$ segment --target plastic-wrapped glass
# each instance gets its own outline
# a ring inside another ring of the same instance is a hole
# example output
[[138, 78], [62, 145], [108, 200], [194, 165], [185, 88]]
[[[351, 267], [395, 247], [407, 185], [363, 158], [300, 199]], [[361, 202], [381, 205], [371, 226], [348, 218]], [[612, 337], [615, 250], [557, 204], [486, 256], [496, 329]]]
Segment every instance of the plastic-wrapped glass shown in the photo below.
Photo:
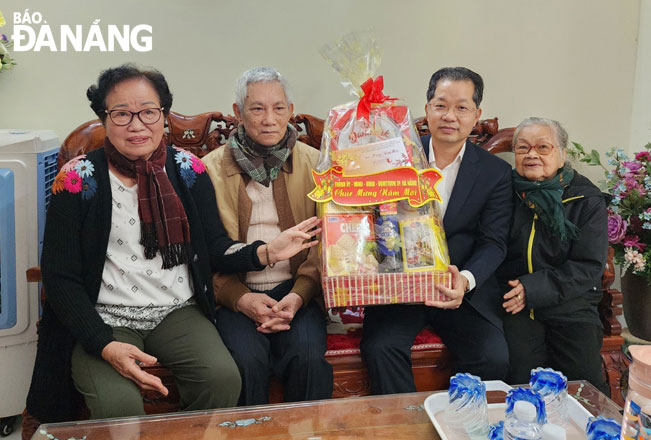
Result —
[[567, 426], [569, 421], [568, 417], [567, 402], [568, 397], [567, 388], [567, 379], [562, 373], [549, 368], [538, 368], [531, 370], [531, 377], [529, 383], [531, 389], [539, 393], [544, 398], [547, 420], [551, 423], [562, 426]]
[[498, 422], [490, 425], [489, 430], [488, 440], [504, 440], [504, 421], [500, 421]]
[[347, 35], [335, 45], [322, 48], [320, 52], [344, 79], [342, 83], [358, 96], [357, 100], [332, 108], [325, 123], [321, 146], [321, 155], [315, 171], [316, 188], [309, 196], [320, 204], [318, 211], [323, 220], [322, 252], [324, 293], [327, 307], [418, 302], [441, 299], [435, 285], [450, 285], [449, 257], [441, 215], [435, 201], [436, 195], [435, 186], [441, 174], [433, 170], [425, 171], [428, 165], [420, 140], [407, 107], [396, 99], [383, 95], [383, 77], [373, 78], [381, 57], [379, 47], [372, 32], [359, 32]]
[[513, 410], [516, 402], [522, 400], [526, 401], [534, 405], [536, 409], [536, 420], [538, 424], [543, 425], [547, 423], [547, 419], [544, 400], [540, 394], [530, 389], [518, 387], [513, 389], [508, 392], [505, 399], [507, 407], [505, 412], [507, 420], [513, 413]]
[[586, 428], [586, 432], [587, 440], [619, 440], [620, 438], [621, 425], [613, 418], [607, 418], [599, 416], [600, 417], [593, 417], [589, 418]]
[[450, 385], [448, 390], [449, 404], [445, 410], [445, 417], [446, 423], [450, 429], [464, 438], [479, 439], [485, 440], [489, 432], [489, 427], [487, 407], [486, 387], [479, 377], [466, 373], [458, 373], [450, 379]]
[[514, 405], [512, 414], [507, 415], [504, 425], [504, 440], [541, 440], [541, 426], [537, 421], [537, 411], [535, 405], [526, 400], [517, 400]]

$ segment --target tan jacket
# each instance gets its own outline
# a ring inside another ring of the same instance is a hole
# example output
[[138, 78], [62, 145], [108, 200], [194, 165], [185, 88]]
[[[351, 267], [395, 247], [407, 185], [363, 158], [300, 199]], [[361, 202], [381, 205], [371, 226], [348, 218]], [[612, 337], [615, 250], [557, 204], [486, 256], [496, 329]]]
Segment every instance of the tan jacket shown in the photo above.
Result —
[[[232, 239], [245, 242], [250, 221], [252, 204], [245, 188], [251, 178], [244, 173], [233, 158], [228, 146], [223, 146], [202, 158], [214, 186], [221, 220], [228, 234]], [[316, 204], [306, 196], [314, 187], [311, 171], [316, 165], [319, 155], [317, 150], [301, 142], [297, 141], [289, 158], [283, 165], [278, 177], [273, 183], [273, 192], [279, 219], [281, 231], [293, 226], [304, 220], [316, 215]], [[301, 296], [305, 307], [313, 296], [320, 300], [320, 271], [317, 247], [313, 247], [296, 255], [290, 259], [291, 272], [295, 282], [292, 291]], [[218, 274], [213, 275], [213, 284], [215, 299], [218, 305], [223, 305], [236, 312], [237, 301], [250, 290], [244, 283], [245, 274]]]

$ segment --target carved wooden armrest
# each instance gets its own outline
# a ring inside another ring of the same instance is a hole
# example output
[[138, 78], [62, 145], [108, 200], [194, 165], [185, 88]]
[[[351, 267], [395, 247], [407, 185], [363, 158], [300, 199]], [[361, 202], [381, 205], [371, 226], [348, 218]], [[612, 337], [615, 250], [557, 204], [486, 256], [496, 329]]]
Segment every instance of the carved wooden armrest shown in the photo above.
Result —
[[82, 124], [73, 130], [65, 139], [59, 151], [57, 162], [58, 171], [65, 163], [78, 156], [94, 150], [102, 146], [106, 135], [106, 132], [102, 123], [99, 118]]
[[295, 126], [299, 133], [298, 140], [307, 144], [317, 149], [320, 149], [321, 142], [324, 126], [324, 120], [308, 114], [303, 114], [299, 113], [294, 116], [290, 122]]
[[[208, 112], [197, 115], [189, 116], [174, 112], [170, 112], [167, 118], [168, 129], [166, 142], [191, 152], [199, 157], [203, 156], [222, 145], [226, 140], [228, 135], [236, 125], [236, 119], [231, 116], [225, 116], [219, 112]], [[215, 129], [211, 129], [213, 122], [218, 124]]]
[[609, 247], [607, 261], [602, 280], [602, 284], [603, 296], [601, 301], [598, 306], [599, 313], [604, 329], [604, 334], [608, 336], [617, 336], [621, 335], [622, 328], [617, 318], [617, 316], [622, 314], [622, 293], [615, 289], [610, 288], [615, 278], [613, 259], [614, 252], [613, 248]]
[[[40, 266], [37, 266], [26, 269], [26, 278], [27, 282], [42, 282], [42, 275]], [[43, 286], [41, 286], [40, 293], [40, 303], [42, 307], [45, 300], [45, 291]]]
[[41, 270], [40, 266], [36, 266], [30, 268], [26, 270], [26, 278], [27, 282], [41, 282], [42, 280]]

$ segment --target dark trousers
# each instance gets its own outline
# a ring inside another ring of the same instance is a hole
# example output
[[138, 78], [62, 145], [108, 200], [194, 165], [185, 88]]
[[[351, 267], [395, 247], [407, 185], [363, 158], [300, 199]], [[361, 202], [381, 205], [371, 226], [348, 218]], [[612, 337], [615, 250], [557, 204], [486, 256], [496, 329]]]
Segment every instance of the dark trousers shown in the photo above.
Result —
[[465, 301], [457, 310], [446, 310], [420, 305], [395, 305], [365, 308], [364, 328], [361, 349], [363, 358], [368, 368], [372, 394], [382, 394], [412, 392], [416, 391], [411, 366], [411, 347], [415, 337], [428, 323], [442, 339], [452, 356], [455, 372], [468, 372], [478, 376], [485, 380], [496, 379], [505, 379], [508, 369], [508, 349], [502, 330], [484, 318]]
[[531, 369], [539, 367], [548, 367], [562, 372], [570, 380], [587, 380], [609, 396], [610, 392], [602, 376], [602, 363], [600, 351], [603, 340], [603, 331], [599, 325], [581, 322], [554, 322], [538, 319], [531, 320], [528, 311], [523, 311], [515, 315], [507, 315], [504, 320], [504, 327], [509, 349], [511, 366], [509, 374], [509, 383], [516, 384], [529, 383]]
[[[243, 313], [234, 312], [222, 306], [217, 312], [217, 327], [224, 342], [230, 351], [239, 369], [242, 380], [242, 389], [238, 405], [252, 405], [268, 403], [270, 377], [272, 373], [281, 380], [284, 387], [284, 398], [286, 402], [331, 398], [333, 386], [333, 374], [331, 365], [325, 360], [326, 344], [326, 329], [324, 316], [320, 308], [313, 300], [299, 310], [290, 323], [290, 330], [269, 334], [257, 332], [255, 323]], [[294, 282], [290, 280], [269, 291], [263, 293], [278, 301], [288, 294]]]

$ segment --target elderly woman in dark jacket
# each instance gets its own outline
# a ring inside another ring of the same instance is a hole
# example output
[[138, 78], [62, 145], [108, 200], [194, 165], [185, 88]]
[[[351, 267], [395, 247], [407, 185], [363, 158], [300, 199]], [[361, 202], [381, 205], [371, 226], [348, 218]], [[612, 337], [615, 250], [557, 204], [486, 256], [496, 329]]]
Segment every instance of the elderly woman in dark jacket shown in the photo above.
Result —
[[38, 351], [27, 404], [27, 413], [45, 423], [75, 418], [74, 387], [82, 394], [93, 419], [144, 414], [141, 389], [168, 393], [160, 379], [142, 370], [141, 366], [159, 361], [173, 371], [183, 409], [204, 409], [236, 405], [240, 390], [240, 377], [235, 364], [214, 326], [215, 305], [212, 292], [211, 273], [260, 270], [313, 245], [304, 241], [319, 231], [306, 232], [319, 221], [314, 217], [285, 231], [267, 245], [260, 240], [248, 245], [231, 240], [225, 232], [218, 213], [213, 187], [201, 161], [183, 150], [166, 146], [163, 140], [165, 118], [169, 113], [173, 98], [163, 75], [156, 71], [144, 71], [129, 65], [106, 70], [87, 92], [92, 107], [107, 129], [104, 147], [67, 162], [53, 183], [51, 203], [47, 214], [42, 259], [43, 282], [47, 296], [39, 329]]
[[510, 383], [528, 383], [532, 367], [550, 367], [561, 371], [570, 379], [586, 379], [602, 390], [607, 390], [602, 378], [600, 352], [602, 333], [597, 307], [602, 295], [600, 283], [607, 255], [607, 216], [605, 199], [599, 189], [565, 162], [568, 135], [557, 121], [532, 117], [519, 124], [514, 135], [515, 169], [513, 173], [515, 208], [509, 243], [508, 255], [500, 270], [500, 276], [505, 284], [504, 307], [505, 311], [504, 326], [510, 354]]

